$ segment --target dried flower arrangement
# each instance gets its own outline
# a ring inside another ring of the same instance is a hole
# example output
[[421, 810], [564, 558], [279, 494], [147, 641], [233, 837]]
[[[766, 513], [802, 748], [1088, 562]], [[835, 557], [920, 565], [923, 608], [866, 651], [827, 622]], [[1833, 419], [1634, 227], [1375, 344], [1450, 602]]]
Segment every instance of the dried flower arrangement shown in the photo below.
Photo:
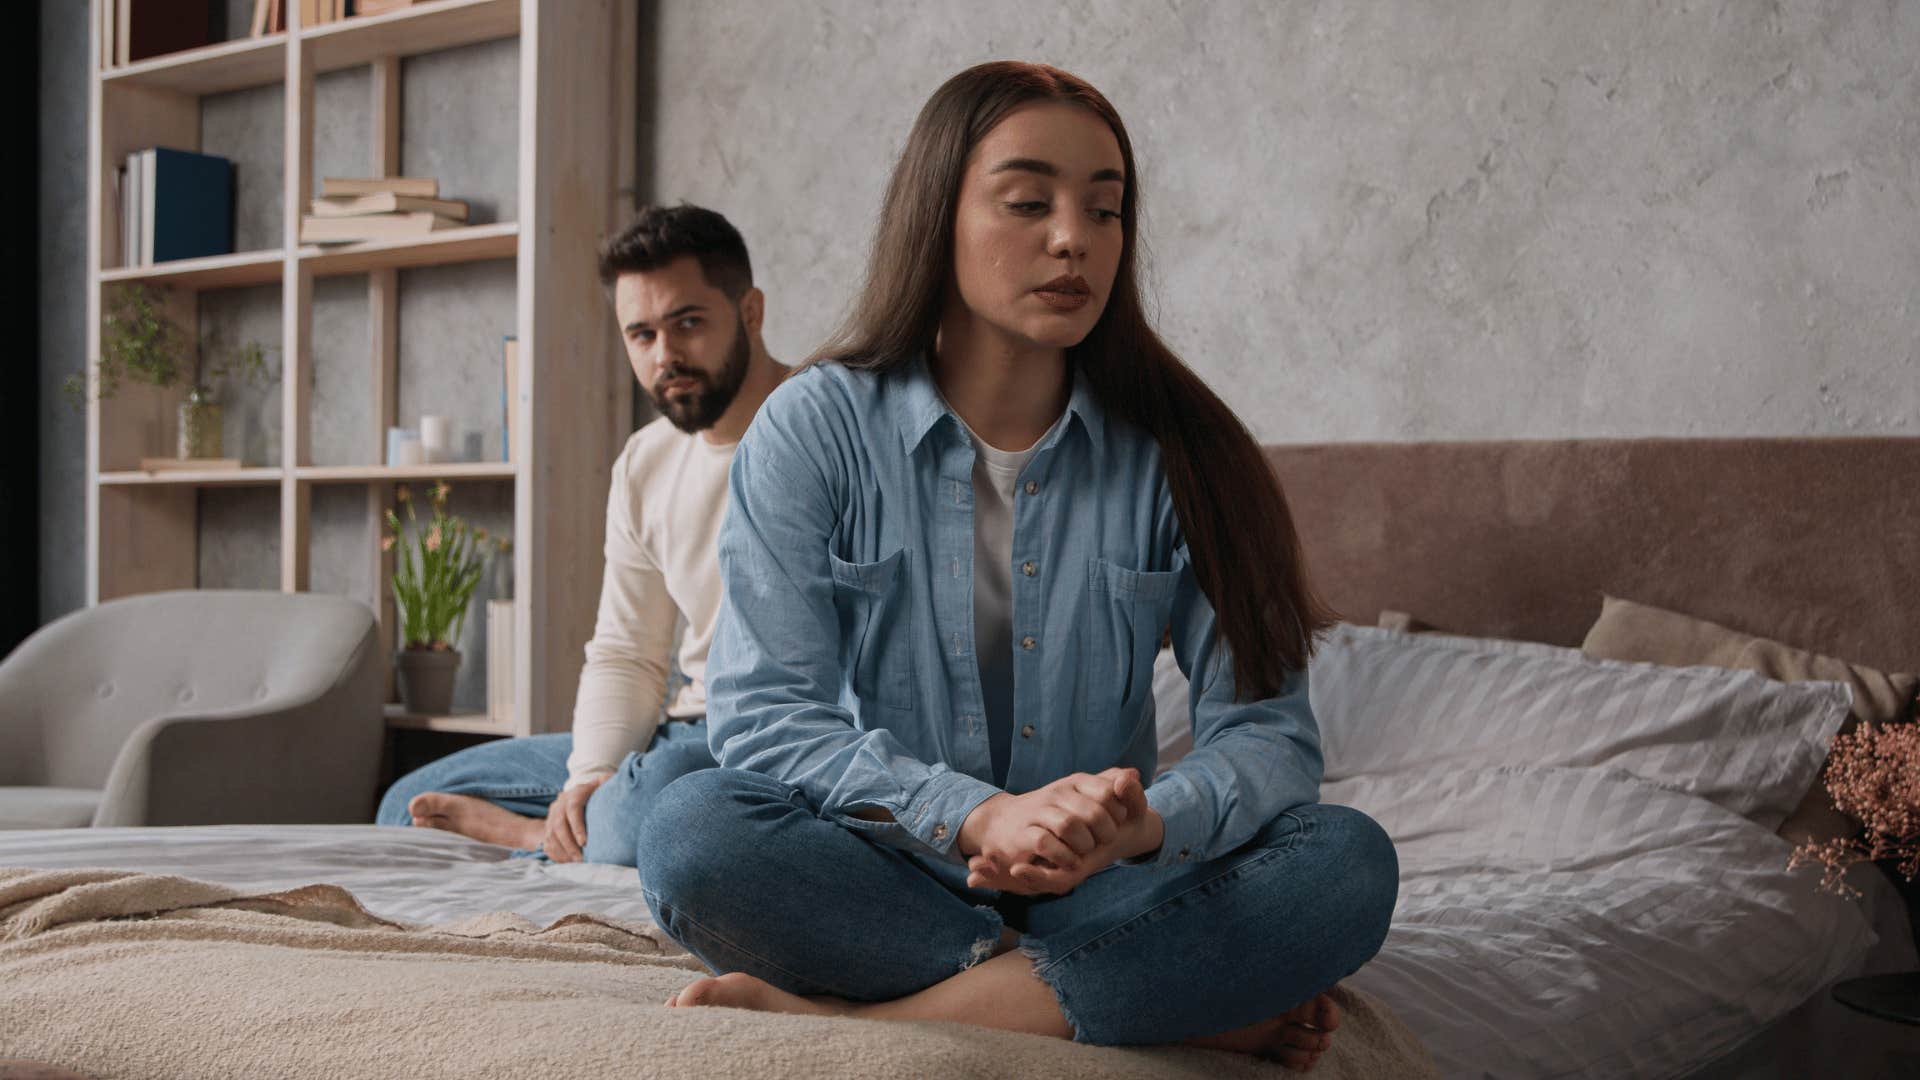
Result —
[[1834, 740], [1823, 778], [1839, 810], [1864, 824], [1864, 830], [1856, 836], [1805, 842], [1795, 848], [1788, 868], [1815, 861], [1823, 866], [1822, 889], [1855, 897], [1860, 892], [1844, 881], [1844, 871], [1858, 862], [1894, 860], [1896, 873], [1910, 882], [1920, 873], [1920, 723], [1864, 724]]

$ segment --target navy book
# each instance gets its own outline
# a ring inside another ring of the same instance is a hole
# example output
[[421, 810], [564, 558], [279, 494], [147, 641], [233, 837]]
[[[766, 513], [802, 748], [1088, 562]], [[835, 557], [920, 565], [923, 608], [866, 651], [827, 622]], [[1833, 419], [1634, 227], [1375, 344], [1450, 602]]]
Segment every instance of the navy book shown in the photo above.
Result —
[[148, 151], [150, 167], [142, 178], [144, 185], [147, 258], [151, 262], [233, 253], [233, 164], [223, 157], [160, 147]]

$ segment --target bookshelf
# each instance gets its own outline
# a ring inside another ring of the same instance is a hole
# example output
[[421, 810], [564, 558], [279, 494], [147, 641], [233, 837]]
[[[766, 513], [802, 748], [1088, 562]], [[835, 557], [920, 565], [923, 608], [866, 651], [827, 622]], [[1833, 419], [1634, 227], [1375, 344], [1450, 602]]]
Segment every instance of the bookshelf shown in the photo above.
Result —
[[[364, 489], [365, 550], [354, 553], [366, 601], [380, 617], [386, 664], [393, 654], [392, 558], [378, 550], [379, 523], [401, 482], [503, 486], [511, 491], [514, 589], [512, 717], [504, 725], [477, 711], [428, 718], [387, 706], [390, 727], [489, 734], [525, 734], [566, 729], [597, 604], [607, 471], [632, 425], [628, 376], [595, 276], [594, 245], [623, 219], [633, 184], [635, 0], [422, 0], [409, 8], [306, 27], [290, 1], [285, 32], [232, 40], [114, 67], [101, 66], [103, 0], [96, 0], [89, 105], [87, 357], [100, 355], [102, 314], [112, 289], [137, 284], [165, 287], [169, 315], [185, 329], [197, 327], [202, 293], [278, 285], [278, 459], [226, 471], [143, 471], [139, 460], [171, 453], [183, 387], [165, 391], [129, 379], [105, 402], [91, 395], [87, 408], [87, 602], [199, 585], [202, 492], [242, 488], [277, 494], [278, 586], [290, 592], [310, 589], [314, 491]], [[517, 179], [510, 220], [469, 225], [410, 240], [320, 246], [298, 243], [299, 224], [313, 189], [317, 74], [367, 67], [373, 175], [400, 175], [403, 59], [503, 39], [518, 39], [517, 122], [500, 122], [497, 149], [513, 156]], [[353, 395], [365, 412], [353, 429], [373, 432], [358, 458], [385, 461], [385, 429], [397, 422], [402, 270], [494, 261], [512, 264], [512, 332], [519, 340], [518, 427], [511, 435], [512, 460], [411, 466], [314, 462], [314, 289], [320, 279], [365, 277], [368, 320], [363, 362], [355, 348]], [[277, 246], [144, 266], [121, 266], [115, 171], [128, 153], [154, 145], [201, 150], [201, 98], [267, 87], [279, 87], [283, 104], [280, 171], [281, 234]], [[467, 622], [485, 625], [485, 610], [473, 610]]]

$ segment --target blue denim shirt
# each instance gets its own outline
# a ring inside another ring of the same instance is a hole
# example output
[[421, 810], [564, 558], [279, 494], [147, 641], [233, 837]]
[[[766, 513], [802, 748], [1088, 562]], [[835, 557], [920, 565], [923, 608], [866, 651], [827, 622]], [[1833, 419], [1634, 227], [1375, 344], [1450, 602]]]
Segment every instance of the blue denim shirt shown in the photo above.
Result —
[[[708, 661], [710, 747], [721, 766], [758, 771], [798, 786], [822, 813], [881, 842], [956, 864], [959, 826], [994, 787], [973, 628], [973, 450], [961, 424], [945, 405], [922, 357], [888, 375], [828, 363], [806, 367], [770, 394], [736, 450], [718, 556], [725, 595]], [[1295, 671], [1273, 699], [1235, 703], [1231, 656], [1193, 572], [1154, 438], [1105, 414], [1077, 374], [1065, 423], [1056, 427], [1021, 474], [1014, 505], [1012, 603], [1014, 730], [1006, 791], [1027, 792], [1069, 773], [1128, 765], [1151, 777], [1157, 750], [1150, 677], [1164, 627], [1170, 627], [1179, 665], [1190, 677], [1195, 750], [1149, 786], [1148, 801], [1165, 819], [1163, 847], [1140, 861], [1164, 866], [1222, 857], [1287, 808], [1317, 800], [1323, 762], [1304, 671]], [[882, 825], [851, 816], [867, 807], [885, 809], [896, 821]]]

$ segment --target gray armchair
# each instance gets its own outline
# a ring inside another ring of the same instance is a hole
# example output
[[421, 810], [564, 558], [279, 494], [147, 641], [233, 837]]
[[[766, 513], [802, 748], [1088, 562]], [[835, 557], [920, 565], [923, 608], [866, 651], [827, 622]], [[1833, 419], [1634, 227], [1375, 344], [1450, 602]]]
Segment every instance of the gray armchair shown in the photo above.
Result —
[[142, 594], [78, 611], [41, 628], [0, 664], [0, 828], [371, 821], [383, 738], [378, 631], [368, 608], [344, 597], [303, 593], [198, 590]]

